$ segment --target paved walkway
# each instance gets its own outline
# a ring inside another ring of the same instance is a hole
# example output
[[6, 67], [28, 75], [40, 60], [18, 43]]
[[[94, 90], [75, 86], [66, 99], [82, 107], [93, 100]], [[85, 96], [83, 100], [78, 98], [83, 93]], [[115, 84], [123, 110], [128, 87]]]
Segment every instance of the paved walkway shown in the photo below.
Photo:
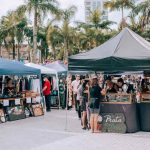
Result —
[[92, 134], [88, 131], [83, 131], [80, 126], [80, 122], [75, 111], [67, 111], [67, 121], [66, 120], [66, 111], [58, 110], [53, 110], [52, 112], [48, 113], [44, 116], [40, 117], [35, 117], [17, 121], [12, 122], [8, 122], [4, 124], [0, 124], [0, 150], [101, 150], [135, 150], [139, 150], [143, 149], [148, 150], [150, 149], [150, 133], [145, 133], [141, 132], [134, 134]]

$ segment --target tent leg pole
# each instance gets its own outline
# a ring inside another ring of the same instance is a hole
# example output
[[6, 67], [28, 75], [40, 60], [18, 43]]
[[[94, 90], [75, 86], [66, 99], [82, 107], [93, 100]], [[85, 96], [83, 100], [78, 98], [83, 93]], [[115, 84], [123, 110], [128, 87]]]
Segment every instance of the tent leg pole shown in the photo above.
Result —
[[43, 105], [44, 112], [46, 112], [46, 104], [45, 100], [42, 89], [42, 77], [43, 76], [39, 75], [40, 85], [41, 91], [40, 96], [42, 97], [42, 101], [41, 101]]
[[66, 116], [65, 120], [66, 118], [65, 123], [65, 131], [67, 131], [68, 123], [68, 113], [67, 115], [68, 111], [67, 109], [68, 105], [69, 97], [69, 93], [67, 92], [69, 92], [68, 88], [69, 90], [68, 83], [68, 70], [67, 73], [67, 88], [66, 101]]
[[59, 85], [59, 81], [58, 72], [57, 74], [57, 78], [56, 76], [58, 83], [57, 81], [58, 91], [58, 100], [59, 104], [58, 105], [58, 109], [60, 109], [60, 96]]

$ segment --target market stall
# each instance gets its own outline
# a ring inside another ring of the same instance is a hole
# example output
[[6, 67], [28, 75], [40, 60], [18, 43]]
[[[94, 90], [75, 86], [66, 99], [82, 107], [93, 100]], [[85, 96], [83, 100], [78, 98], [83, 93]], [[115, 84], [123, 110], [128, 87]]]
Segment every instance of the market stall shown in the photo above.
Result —
[[67, 70], [68, 72], [67, 67], [68, 66], [64, 65], [61, 61], [55, 61], [55, 62], [48, 64], [47, 64], [44, 66], [55, 70], [59, 75], [62, 74], [67, 74]]
[[[70, 57], [69, 60], [69, 70], [74, 71], [74, 70], [83, 71], [91, 71], [100, 72], [106, 75], [116, 73], [114, 74], [135, 71], [146, 71], [150, 70], [150, 43], [146, 41], [146, 40], [135, 33], [128, 28], [125, 28], [116, 36], [111, 39], [100, 46], [89, 51], [85, 53], [81, 53]], [[139, 119], [142, 126], [141, 130], [146, 131], [150, 130], [150, 125], [148, 128], [147, 125], [148, 123], [142, 121], [148, 119], [148, 115], [144, 116], [141, 108], [141, 117], [138, 116], [139, 112], [137, 108], [137, 105], [134, 99], [135, 96], [122, 93], [120, 96], [117, 92], [117, 95], [111, 95], [110, 101], [102, 102], [101, 114], [103, 114], [103, 116], [105, 127], [105, 132], [123, 132], [121, 133], [128, 132], [135, 132], [140, 130]], [[149, 114], [150, 106], [145, 104], [146, 106], [145, 110], [146, 114]], [[124, 128], [121, 131], [116, 129], [120, 129], [120, 126]], [[139, 107], [142, 107], [143, 104], [141, 103]], [[121, 118], [119, 121], [118, 123], [117, 118]], [[117, 97], [121, 97], [118, 101]], [[109, 115], [109, 119], [104, 119], [108, 117]]]
[[[56, 61], [49, 64], [46, 64], [45, 67], [53, 69], [57, 72], [58, 76], [58, 80], [59, 78], [58, 83], [60, 79], [62, 80], [64, 85], [65, 85], [65, 81], [67, 74], [68, 68], [67, 67], [63, 62], [59, 61]], [[58, 92], [56, 91], [53, 92], [53, 97], [51, 98], [53, 98], [57, 95], [61, 95], [59, 94], [59, 90]], [[66, 98], [66, 94], [65, 92], [65, 96]]]
[[41, 86], [40, 81], [39, 79], [41, 74], [39, 69], [35, 69], [30, 67], [25, 66], [21, 63], [16, 61], [12, 61], [5, 59], [0, 58], [0, 92], [1, 90], [0, 99], [0, 122], [4, 122], [8, 120], [11, 121], [17, 120], [19, 119], [23, 119], [30, 116], [37, 116], [42, 115], [44, 114], [43, 109], [43, 101], [41, 93]]
[[51, 86], [52, 90], [51, 97], [51, 102], [52, 108], [58, 108], [60, 107], [59, 94], [59, 90], [58, 86], [59, 88], [59, 83], [58, 72], [54, 69], [50, 68], [52, 67], [47, 67], [37, 64], [32, 63], [28, 63], [24, 65], [38, 69], [42, 70], [41, 71], [41, 80], [45, 74], [49, 79], [52, 87]]

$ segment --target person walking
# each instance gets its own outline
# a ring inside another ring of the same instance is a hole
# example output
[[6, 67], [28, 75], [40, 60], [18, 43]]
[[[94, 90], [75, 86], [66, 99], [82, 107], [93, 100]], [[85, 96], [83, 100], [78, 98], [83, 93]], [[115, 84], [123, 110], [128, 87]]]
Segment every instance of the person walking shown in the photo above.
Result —
[[75, 105], [75, 109], [77, 112], [77, 90], [80, 83], [80, 75], [76, 75], [76, 80], [73, 81], [71, 85], [72, 85], [73, 93], [73, 101]]
[[51, 102], [50, 98], [51, 90], [51, 84], [47, 77], [45, 76], [43, 80], [44, 80], [44, 82], [43, 93], [45, 97], [46, 107], [47, 112], [51, 111]]
[[102, 90], [98, 84], [98, 81], [97, 76], [94, 75], [92, 78], [92, 80], [90, 88], [90, 103], [89, 101], [90, 112], [91, 116], [90, 114], [90, 125], [92, 133], [96, 133], [100, 132], [98, 130], [98, 120], [100, 105], [101, 97], [102, 99], [101, 90]]

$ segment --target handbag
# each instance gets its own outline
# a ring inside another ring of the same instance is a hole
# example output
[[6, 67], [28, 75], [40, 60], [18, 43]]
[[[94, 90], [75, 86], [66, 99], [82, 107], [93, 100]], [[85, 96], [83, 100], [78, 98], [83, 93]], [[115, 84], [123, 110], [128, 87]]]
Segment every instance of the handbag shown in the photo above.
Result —
[[13, 121], [23, 119], [27, 118], [26, 117], [25, 113], [24, 108], [23, 106], [15, 106], [13, 107], [7, 107], [6, 109], [8, 117], [9, 122], [10, 121]]
[[6, 121], [6, 119], [5, 114], [3, 109], [0, 109], [0, 123], [5, 123]]
[[44, 115], [44, 113], [43, 108], [41, 104], [33, 104], [32, 107], [33, 112], [33, 116], [35, 116], [35, 117]]

